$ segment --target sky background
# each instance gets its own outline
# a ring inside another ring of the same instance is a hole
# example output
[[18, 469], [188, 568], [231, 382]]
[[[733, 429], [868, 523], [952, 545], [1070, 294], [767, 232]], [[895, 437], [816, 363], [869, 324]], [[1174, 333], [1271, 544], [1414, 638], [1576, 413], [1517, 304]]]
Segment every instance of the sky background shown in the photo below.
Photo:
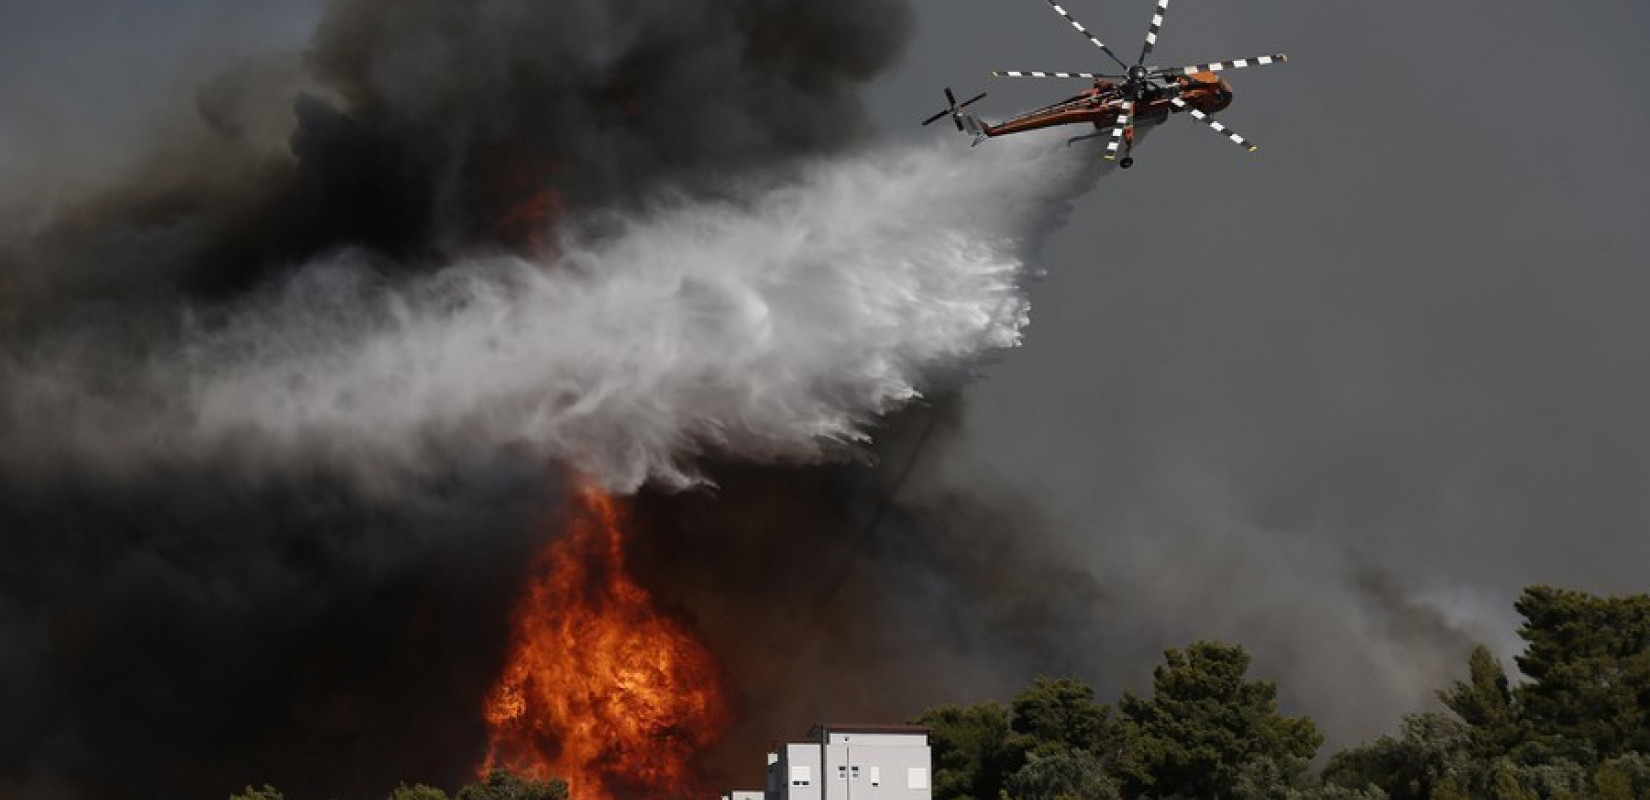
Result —
[[[1177, 64], [1286, 51], [1290, 64], [1232, 73], [1237, 99], [1222, 118], [1261, 147], [1252, 155], [1179, 118], [1137, 148], [1135, 169], [1106, 176], [1047, 245], [1025, 346], [1003, 355], [970, 390], [962, 455], [937, 466], [959, 484], [983, 480], [1020, 489], [1042, 513], [1026, 527], [1052, 531], [1104, 587], [1107, 647], [1090, 675], [1106, 693], [1143, 686], [1160, 649], [1208, 636], [1246, 644], [1293, 710], [1307, 710], [1341, 743], [1393, 728], [1400, 712], [1427, 707], [1433, 690], [1463, 671], [1467, 643], [1486, 640], [1508, 656], [1517, 649], [1512, 602], [1519, 588], [1540, 581], [1602, 593], [1645, 592], [1650, 545], [1650, 276], [1650, 160], [1643, 148], [1650, 115], [1639, 59], [1650, 10], [1636, 2], [1393, 2], [1374, 4], [1176, 0], [1155, 57]], [[111, 132], [165, 118], [190, 96], [178, 82], [235, 54], [302, 43], [320, 3], [162, 3], [72, 1], [48, 6], [0, 1], [0, 200], [42, 196], [123, 166]], [[872, 114], [887, 141], [949, 140], [958, 160], [975, 154], [944, 126], [918, 128], [949, 85], [962, 95], [990, 90], [978, 111], [995, 119], [1071, 94], [1081, 83], [991, 81], [990, 69], [1098, 69], [1108, 62], [1038, 0], [921, 0], [915, 37], [904, 63], [872, 87]], [[1071, 0], [1069, 8], [1121, 54], [1137, 53], [1150, 4]]]
[[[0, 201], [41, 190], [64, 192], [76, 182], [102, 177], [144, 155], [113, 137], [129, 135], [132, 125], [159, 126], [193, 102], [195, 86], [203, 69], [228, 65], [236, 58], [297, 47], [307, 40], [322, 4], [316, 0], [290, 0], [274, 3], [161, 0], [139, 3], [128, 0], [71, 0], [49, 4], [0, 0], [0, 141]], [[50, 165], [50, 182], [38, 180], [45, 165]]]
[[[1389, 729], [1401, 712], [1430, 706], [1431, 690], [1460, 675], [1465, 641], [1487, 641], [1509, 657], [1517, 648], [1512, 602], [1521, 586], [1546, 582], [1602, 593], [1645, 592], [1650, 550], [1650, 230], [1650, 160], [1642, 146], [1650, 117], [1650, 96], [1634, 86], [1650, 9], [1628, 2], [1305, 3], [1175, 1], [1153, 59], [1172, 65], [1286, 52], [1289, 64], [1228, 73], [1237, 98], [1221, 118], [1261, 147], [1251, 155], [1187, 120], [1173, 119], [1136, 150], [1136, 168], [1105, 177], [1048, 245], [1027, 340], [970, 389], [969, 450], [980, 467], [1038, 497], [1074, 556], [1103, 578], [1112, 640], [1097, 680], [1140, 688], [1153, 650], [1211, 636], [1250, 646], [1261, 671], [1280, 678], [1287, 704], [1309, 708], [1336, 741]], [[902, 69], [879, 84], [873, 100], [890, 136], [940, 136], [949, 131], [916, 128], [950, 85], [963, 97], [988, 89], [980, 114], [999, 119], [1081, 89], [1081, 82], [991, 80], [990, 69], [1102, 70], [1109, 62], [1039, 1], [921, 1], [917, 38]], [[1071, 0], [1066, 7], [1127, 59], [1137, 54], [1151, 4]]]

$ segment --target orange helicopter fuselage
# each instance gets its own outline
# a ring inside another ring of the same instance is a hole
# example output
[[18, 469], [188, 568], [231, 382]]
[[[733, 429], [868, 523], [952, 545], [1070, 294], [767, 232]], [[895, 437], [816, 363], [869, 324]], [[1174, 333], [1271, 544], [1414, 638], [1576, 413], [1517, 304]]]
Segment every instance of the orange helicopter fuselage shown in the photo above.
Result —
[[[997, 124], [981, 123], [980, 130], [985, 136], [996, 137], [1056, 126], [1089, 123], [1098, 128], [1108, 128], [1116, 125], [1124, 101], [1120, 84], [1099, 78], [1091, 88], [1074, 97], [1018, 116]], [[1179, 86], [1178, 97], [1191, 107], [1209, 115], [1229, 107], [1233, 97], [1230, 85], [1222, 78], [1207, 72], [1174, 77]], [[1135, 126], [1157, 124], [1167, 119], [1168, 115], [1179, 111], [1166, 96], [1146, 98], [1136, 102], [1133, 113]]]

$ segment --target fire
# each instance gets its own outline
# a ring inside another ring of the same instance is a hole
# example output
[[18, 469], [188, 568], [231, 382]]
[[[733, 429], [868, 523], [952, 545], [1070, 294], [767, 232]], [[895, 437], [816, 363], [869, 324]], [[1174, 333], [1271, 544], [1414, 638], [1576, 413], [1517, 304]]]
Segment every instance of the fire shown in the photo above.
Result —
[[548, 255], [546, 235], [549, 228], [566, 214], [561, 196], [554, 188], [540, 188], [507, 210], [495, 223], [497, 233], [507, 243], [525, 248], [529, 253], [541, 256]]
[[693, 764], [695, 756], [722, 737], [732, 718], [720, 665], [682, 622], [660, 613], [652, 595], [633, 580], [624, 566], [624, 516], [617, 499], [587, 490], [573, 500], [568, 535], [552, 543], [536, 560], [535, 574], [514, 612], [511, 652], [504, 672], [483, 709], [492, 736], [483, 772], [498, 766], [535, 778], [567, 778], [574, 800], [707, 798], [717, 796]]

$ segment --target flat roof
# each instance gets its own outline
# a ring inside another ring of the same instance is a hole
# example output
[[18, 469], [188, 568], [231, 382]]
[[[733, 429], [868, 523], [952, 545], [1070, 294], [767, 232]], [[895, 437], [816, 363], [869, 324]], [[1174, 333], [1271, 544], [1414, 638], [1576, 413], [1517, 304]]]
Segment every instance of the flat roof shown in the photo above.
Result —
[[931, 733], [931, 728], [927, 726], [908, 724], [844, 723], [817, 723], [809, 732], [810, 737], [823, 737], [831, 733], [895, 734], [920, 734], [925, 735]]

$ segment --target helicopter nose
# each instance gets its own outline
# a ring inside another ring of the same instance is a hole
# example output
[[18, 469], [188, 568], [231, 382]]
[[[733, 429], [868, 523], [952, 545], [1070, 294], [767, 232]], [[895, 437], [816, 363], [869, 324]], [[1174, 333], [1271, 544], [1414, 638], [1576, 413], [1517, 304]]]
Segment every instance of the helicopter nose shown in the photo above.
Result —
[[1214, 95], [1217, 106], [1216, 110], [1221, 110], [1229, 106], [1233, 99], [1234, 95], [1231, 87], [1223, 77], [1218, 82]]

